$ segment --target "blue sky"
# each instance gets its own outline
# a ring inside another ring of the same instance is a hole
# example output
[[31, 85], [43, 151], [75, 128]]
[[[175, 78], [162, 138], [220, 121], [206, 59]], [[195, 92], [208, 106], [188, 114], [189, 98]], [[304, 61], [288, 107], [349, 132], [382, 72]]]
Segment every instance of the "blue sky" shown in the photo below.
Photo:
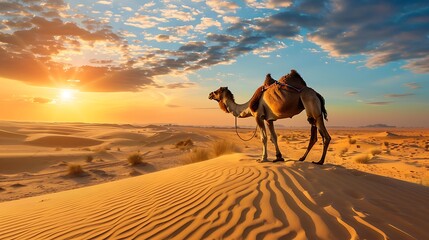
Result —
[[[6, 88], [2, 103], [40, 111], [46, 111], [35, 120], [66, 121], [175, 122], [185, 124], [228, 124], [231, 117], [216, 110], [216, 103], [207, 100], [207, 94], [221, 86], [228, 86], [234, 93], [238, 102], [247, 101], [269, 72], [277, 79], [295, 68], [309, 84], [326, 98], [331, 125], [358, 126], [380, 122], [400, 126], [429, 126], [428, 95], [429, 57], [429, 3], [425, 1], [292, 1], [265, 0], [223, 1], [170, 1], [71, 1], [53, 0], [48, 1], [0, 1], [0, 63], [0, 76]], [[51, 106], [39, 106], [58, 103], [58, 89], [71, 88], [77, 90], [75, 104], [88, 111], [79, 118], [51, 116], [48, 111], [59, 111]], [[159, 118], [139, 114], [129, 117], [129, 111], [116, 110], [120, 108], [135, 109], [140, 112], [159, 111]], [[108, 105], [114, 100], [118, 107], [106, 108], [91, 116], [90, 106]], [[3, 113], [0, 117], [7, 120], [29, 120], [29, 116]], [[305, 125], [305, 116], [282, 124]], [[179, 115], [191, 115], [197, 118], [211, 117], [200, 122]], [[26, 92], [20, 87], [12, 87], [19, 83], [29, 87]], [[98, 102], [87, 100], [97, 95]], [[116, 103], [122, 98], [123, 104]]]

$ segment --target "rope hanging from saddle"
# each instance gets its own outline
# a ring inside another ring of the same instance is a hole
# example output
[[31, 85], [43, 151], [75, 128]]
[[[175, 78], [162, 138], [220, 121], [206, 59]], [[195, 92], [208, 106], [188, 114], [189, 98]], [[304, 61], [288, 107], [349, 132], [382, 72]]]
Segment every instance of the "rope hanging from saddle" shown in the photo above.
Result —
[[235, 116], [235, 128], [237, 136], [243, 141], [249, 141], [255, 137], [256, 135], [257, 129], [258, 127], [257, 124], [255, 130], [253, 134], [249, 139], [245, 139], [240, 136], [238, 132], [237, 116]]

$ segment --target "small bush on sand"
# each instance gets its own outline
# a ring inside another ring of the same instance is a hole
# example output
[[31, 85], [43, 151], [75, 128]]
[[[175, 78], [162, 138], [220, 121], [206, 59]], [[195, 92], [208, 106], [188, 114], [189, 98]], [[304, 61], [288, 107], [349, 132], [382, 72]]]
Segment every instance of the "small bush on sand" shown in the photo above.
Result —
[[348, 149], [349, 148], [345, 147], [341, 149], [340, 152], [340, 156], [342, 156], [349, 151], [348, 150]]
[[351, 138], [350, 137], [348, 141], [350, 145], [356, 144], [356, 139]]
[[134, 153], [130, 155], [129, 155], [127, 159], [128, 161], [132, 166], [137, 165], [143, 163], [143, 156], [139, 153]]
[[371, 148], [370, 153], [375, 156], [382, 153], [383, 152], [379, 149], [376, 148], [372, 149]]
[[187, 155], [187, 159], [189, 159], [189, 161], [193, 163], [202, 161], [210, 159], [210, 152], [206, 149], [198, 148], [193, 150]]
[[223, 140], [221, 141], [215, 142], [213, 146], [213, 151], [215, 156], [219, 156], [230, 153], [240, 152], [241, 150], [236, 144]]
[[188, 149], [194, 146], [194, 144], [192, 140], [190, 139], [188, 139], [184, 141], [180, 141], [174, 145], [176, 146], [174, 147], [181, 149], [181, 150]]
[[359, 155], [354, 158], [355, 162], [363, 164], [365, 164], [369, 163], [370, 159], [371, 161], [371, 156], [368, 154], [362, 154], [360, 155]]
[[68, 166], [68, 174], [66, 175], [74, 177], [79, 176], [85, 175], [84, 174], [85, 172], [83, 170], [81, 166], [82, 165], [77, 164], [73, 164], [69, 163]]
[[86, 162], [92, 162], [94, 159], [95, 158], [91, 155], [88, 155], [86, 158]]

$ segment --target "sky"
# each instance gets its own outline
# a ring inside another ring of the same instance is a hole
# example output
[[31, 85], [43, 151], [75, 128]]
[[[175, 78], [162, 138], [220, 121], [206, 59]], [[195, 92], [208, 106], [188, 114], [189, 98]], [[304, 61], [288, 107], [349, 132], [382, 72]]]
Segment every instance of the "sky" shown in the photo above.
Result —
[[[126, 123], [166, 123], [192, 125], [211, 125], [234, 126], [234, 117], [219, 110], [217, 103], [208, 99], [208, 94], [221, 86], [228, 86], [238, 104], [249, 100], [256, 88], [262, 84], [267, 73], [278, 79], [295, 68], [309, 85], [325, 97], [329, 121], [327, 126], [361, 126], [380, 123], [404, 127], [429, 127], [429, 2], [380, 0], [369, 1], [325, 0], [248, 0], [234, 1], [194, 0], [132, 1], [128, 0], [72, 1], [0, 0], [0, 120], [25, 121]], [[291, 119], [279, 120], [279, 124], [286, 126], [307, 126], [305, 112]], [[238, 124], [255, 126], [254, 119], [240, 119]]]

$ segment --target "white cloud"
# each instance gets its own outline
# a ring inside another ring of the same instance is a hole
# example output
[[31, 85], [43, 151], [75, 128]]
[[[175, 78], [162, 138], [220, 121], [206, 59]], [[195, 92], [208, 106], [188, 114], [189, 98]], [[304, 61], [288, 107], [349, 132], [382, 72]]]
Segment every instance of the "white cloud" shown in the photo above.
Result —
[[109, 5], [113, 3], [110, 1], [102, 0], [97, 2], [98, 4]]
[[196, 19], [194, 17], [193, 19], [193, 14], [188, 12], [181, 11], [176, 9], [164, 9], [162, 10], [161, 11], [161, 15], [166, 18], [173, 19], [175, 19], [183, 21], [191, 21]]
[[202, 18], [201, 19], [201, 23], [196, 26], [195, 29], [197, 31], [202, 31], [210, 27], [214, 26], [219, 28], [220, 30], [222, 26], [220, 22], [211, 18], [208, 18], [204, 17]]
[[239, 22], [240, 20], [240, 18], [239, 17], [231, 16], [225, 16], [222, 18], [225, 23], [234, 24]]
[[206, 3], [212, 10], [220, 14], [226, 14], [227, 12], [231, 12], [235, 13], [236, 11], [239, 7], [235, 2], [229, 1], [223, 0], [225, 1], [213, 0], [207, 0]]
[[136, 15], [136, 16], [129, 18], [125, 23], [125, 25], [127, 25], [145, 29], [147, 28], [151, 28], [157, 25], [161, 22], [167, 22], [167, 20], [165, 19], [151, 16], [141, 15]]
[[259, 2], [255, 0], [245, 0], [245, 1], [250, 7], [257, 8], [275, 9], [288, 7], [292, 5], [292, 1], [286, 0], [267, 0]]

